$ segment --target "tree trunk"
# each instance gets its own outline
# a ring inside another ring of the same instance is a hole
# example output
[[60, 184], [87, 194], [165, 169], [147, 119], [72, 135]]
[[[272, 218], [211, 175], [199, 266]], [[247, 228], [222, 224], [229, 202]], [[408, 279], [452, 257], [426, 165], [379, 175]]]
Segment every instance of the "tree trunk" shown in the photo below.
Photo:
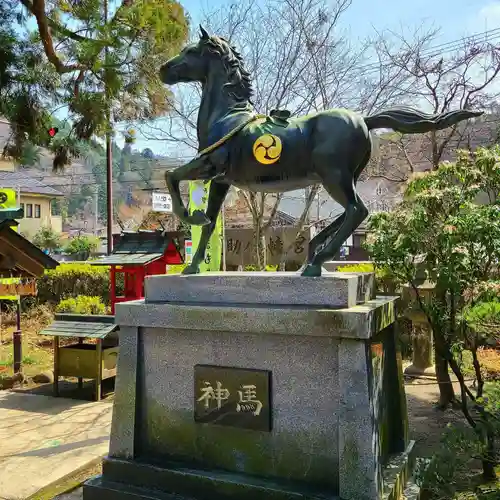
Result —
[[435, 362], [436, 376], [438, 381], [440, 394], [439, 404], [439, 408], [445, 409], [455, 400], [455, 396], [453, 387], [451, 382], [451, 378], [448, 369], [448, 365], [447, 361], [438, 354], [437, 349], [435, 349]]
[[495, 438], [494, 434], [490, 428], [488, 428], [486, 434], [486, 457], [482, 460], [483, 476], [486, 480], [496, 480], [497, 478], [496, 474], [495, 467], [498, 463], [496, 456]]
[[264, 270], [265, 266], [265, 242], [262, 234], [261, 227], [256, 227], [254, 231], [254, 240], [253, 244], [254, 248], [254, 260], [257, 270]]

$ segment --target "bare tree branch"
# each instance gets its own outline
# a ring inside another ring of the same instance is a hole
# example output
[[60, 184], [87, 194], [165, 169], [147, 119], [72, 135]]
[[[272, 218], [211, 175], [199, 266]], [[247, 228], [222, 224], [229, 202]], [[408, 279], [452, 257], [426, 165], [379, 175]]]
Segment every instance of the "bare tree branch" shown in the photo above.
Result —
[[[462, 43], [451, 44], [448, 49], [440, 50], [432, 49], [439, 31], [433, 30], [425, 32], [419, 30], [410, 41], [406, 35], [391, 33], [380, 33], [374, 44], [384, 60], [404, 76], [406, 84], [420, 104], [427, 101], [430, 112], [441, 113], [459, 108], [466, 109], [485, 109], [497, 102], [500, 95], [498, 88], [493, 84], [500, 71], [500, 48], [492, 41], [483, 40], [476, 37], [465, 38]], [[472, 120], [438, 132], [433, 132], [420, 137], [413, 137], [404, 148], [400, 148], [409, 169], [406, 175], [400, 176], [403, 181], [416, 169], [418, 163], [424, 163], [420, 168], [425, 170], [436, 169], [443, 160], [451, 158], [454, 150], [466, 146], [470, 146], [483, 135], [485, 123], [490, 119], [486, 115], [476, 121]], [[387, 178], [397, 178], [392, 171], [386, 171], [382, 174], [378, 171], [377, 176]], [[395, 168], [401, 170], [400, 165]]]

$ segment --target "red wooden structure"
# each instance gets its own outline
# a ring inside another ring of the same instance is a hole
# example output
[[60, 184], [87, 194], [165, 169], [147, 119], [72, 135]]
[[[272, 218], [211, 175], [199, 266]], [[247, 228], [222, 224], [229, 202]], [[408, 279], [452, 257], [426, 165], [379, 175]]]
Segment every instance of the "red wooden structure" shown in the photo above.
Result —
[[[114, 236], [113, 253], [101, 259], [91, 262], [92, 265], [110, 265], [111, 299], [111, 314], [114, 315], [116, 303], [144, 298], [144, 280], [146, 276], [153, 275], [165, 274], [167, 265], [183, 264], [183, 259], [179, 249], [179, 239], [180, 233], [175, 232], [149, 231], [125, 232]], [[116, 295], [117, 286], [116, 279], [118, 274], [123, 274], [124, 286], [124, 293], [121, 297]]]

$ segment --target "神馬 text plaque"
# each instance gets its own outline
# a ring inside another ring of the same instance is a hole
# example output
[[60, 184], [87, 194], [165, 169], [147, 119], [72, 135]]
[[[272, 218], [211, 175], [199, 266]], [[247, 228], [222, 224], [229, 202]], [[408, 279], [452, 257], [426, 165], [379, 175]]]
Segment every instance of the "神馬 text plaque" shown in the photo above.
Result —
[[272, 425], [271, 390], [271, 372], [266, 370], [247, 369], [206, 365], [194, 365], [194, 420], [198, 423], [207, 423], [261, 431], [271, 431]]

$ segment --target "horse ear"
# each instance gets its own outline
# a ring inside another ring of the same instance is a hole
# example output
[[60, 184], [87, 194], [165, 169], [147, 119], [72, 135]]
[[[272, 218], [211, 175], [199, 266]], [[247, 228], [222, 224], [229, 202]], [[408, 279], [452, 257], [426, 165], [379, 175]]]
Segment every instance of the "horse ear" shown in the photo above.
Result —
[[201, 24], [199, 25], [200, 31], [200, 38], [203, 40], [205, 40], [209, 39], [209, 35], [207, 31], [205, 30]]

